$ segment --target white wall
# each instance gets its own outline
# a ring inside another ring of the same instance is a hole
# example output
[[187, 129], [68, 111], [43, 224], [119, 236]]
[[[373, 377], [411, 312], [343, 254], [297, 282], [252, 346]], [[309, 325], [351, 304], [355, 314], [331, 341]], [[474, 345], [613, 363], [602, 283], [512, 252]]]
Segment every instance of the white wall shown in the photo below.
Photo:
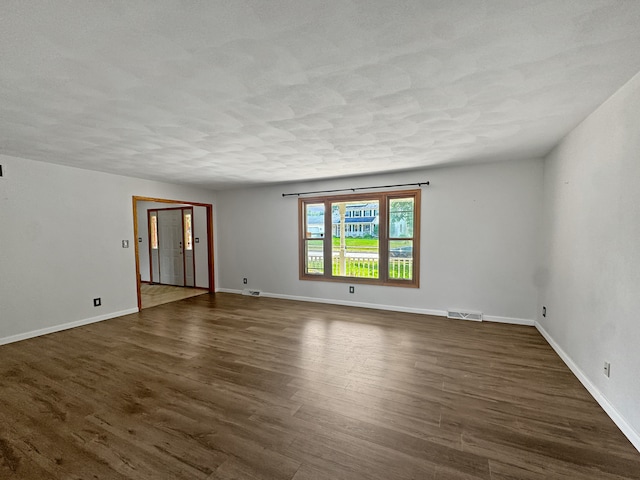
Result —
[[[479, 310], [490, 316], [526, 320], [532, 324], [536, 317], [538, 246], [542, 199], [543, 160], [524, 161], [431, 169], [419, 172], [372, 176], [354, 179], [218, 192], [220, 249], [225, 254], [218, 259], [221, 289], [242, 290], [242, 277], [249, 278], [249, 286], [273, 294], [371, 304], [423, 311], [442, 311], [452, 307]], [[298, 227], [297, 198], [283, 198], [281, 193], [301, 191], [416, 182], [430, 179], [432, 185], [423, 189], [421, 225], [421, 276], [419, 289], [358, 285], [355, 294], [349, 294], [347, 284], [298, 280]]]
[[[614, 419], [618, 415], [624, 420], [621, 428], [640, 450], [640, 251], [640, 73], [616, 93], [561, 142], [548, 157], [545, 164], [544, 223], [546, 272], [539, 303], [548, 307], [547, 318], [537, 318], [543, 330], [583, 381]], [[611, 362], [611, 378], [603, 376], [603, 361]]]
[[[121, 312], [135, 311], [137, 306], [132, 199], [133, 195], [208, 203], [215, 203], [215, 193], [189, 187], [118, 176], [32, 161], [0, 155], [4, 176], [0, 178], [0, 344], [28, 336], [33, 332], [44, 332], [64, 324], [109, 317]], [[93, 308], [93, 297], [102, 297], [102, 307]], [[124, 239], [130, 240], [130, 249], [123, 249], [120, 242]]]
[[205, 288], [209, 288], [207, 236], [206, 208], [199, 206], [193, 206], [193, 234], [194, 240], [199, 237], [199, 243], [194, 243], [195, 267], [195, 271], [196, 287]]

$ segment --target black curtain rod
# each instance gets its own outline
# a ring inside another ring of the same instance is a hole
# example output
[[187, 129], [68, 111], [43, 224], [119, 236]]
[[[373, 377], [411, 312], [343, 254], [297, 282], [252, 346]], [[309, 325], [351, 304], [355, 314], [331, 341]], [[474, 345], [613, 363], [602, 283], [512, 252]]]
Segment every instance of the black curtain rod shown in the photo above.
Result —
[[389, 188], [409, 186], [416, 186], [420, 187], [424, 185], [428, 186], [431, 182], [427, 181], [425, 182], [390, 185], [381, 186], [363, 187], [350, 188], [327, 190], [315, 191], [292, 193], [283, 193], [282, 195], [283, 197], [304, 195], [326, 193], [331, 193], [349, 191], [353, 191], [374, 189]]

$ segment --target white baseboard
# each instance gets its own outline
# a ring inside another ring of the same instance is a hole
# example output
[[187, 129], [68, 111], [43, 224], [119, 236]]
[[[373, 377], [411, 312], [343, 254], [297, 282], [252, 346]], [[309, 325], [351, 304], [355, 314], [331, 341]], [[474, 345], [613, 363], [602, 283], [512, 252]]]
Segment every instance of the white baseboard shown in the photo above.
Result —
[[[276, 298], [289, 300], [310, 302], [348, 306], [381, 310], [430, 315], [447, 317], [447, 311], [443, 310], [427, 309], [389, 305], [374, 304], [370, 303], [331, 299], [280, 294], [262, 292], [262, 297]], [[484, 321], [534, 326], [534, 320], [495, 316], [485, 316], [483, 316]], [[216, 291], [224, 293], [241, 294], [242, 290], [221, 288]]]
[[535, 326], [540, 333], [547, 341], [597, 402], [640, 453], [640, 435], [624, 418], [608, 400], [604, 395], [589, 379], [586, 375], [571, 358], [555, 341], [547, 331], [536, 321]]
[[216, 288], [215, 291], [215, 293], [222, 293], [241, 294], [242, 292], [242, 290], [231, 289], [225, 288]]
[[531, 319], [525, 319], [510, 317], [483, 315], [483, 321], [512, 324], [518, 325], [535, 326], [535, 321]]
[[[440, 316], [446, 316], [446, 311], [414, 308], [376, 304], [361, 302], [348, 301], [342, 300], [300, 296], [262, 292], [261, 297], [275, 298], [289, 300], [338, 305], [373, 309], [391, 311], [396, 311], [406, 313], [413, 313]], [[242, 290], [221, 288], [216, 291], [223, 293], [242, 294]]]
[[299, 296], [279, 294], [267, 293], [263, 292], [262, 296], [289, 300], [311, 302], [355, 307], [397, 312], [421, 314], [427, 315], [442, 316], [446, 317], [447, 313], [446, 311], [389, 305], [378, 304], [341, 300]]
[[65, 330], [98, 322], [138, 312], [138, 308], [134, 308], [125, 310], [114, 312], [98, 316], [49, 327], [14, 335], [8, 337], [0, 338], [0, 345], [7, 344], [24, 340]]

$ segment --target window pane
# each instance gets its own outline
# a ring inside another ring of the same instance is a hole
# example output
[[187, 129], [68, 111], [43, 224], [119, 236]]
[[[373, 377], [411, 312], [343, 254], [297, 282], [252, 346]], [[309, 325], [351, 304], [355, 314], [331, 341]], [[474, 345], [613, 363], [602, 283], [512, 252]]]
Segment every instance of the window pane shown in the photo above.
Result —
[[354, 202], [337, 202], [331, 204], [332, 222], [332, 275], [337, 276], [364, 278], [379, 278], [379, 216], [366, 216], [362, 214], [366, 210], [377, 211], [380, 203], [376, 200]]
[[189, 213], [184, 215], [185, 240], [185, 250], [193, 250], [192, 239], [192, 215]]
[[389, 278], [392, 279], [411, 280], [413, 277], [413, 240], [391, 240], [389, 243]]
[[324, 253], [323, 240], [307, 240], [305, 243], [305, 256], [306, 260], [305, 269], [305, 273], [310, 274], [324, 274]]
[[324, 204], [305, 204], [305, 238], [324, 238], [325, 218], [325, 209]]
[[403, 198], [401, 199], [391, 199], [389, 203], [389, 238], [413, 238], [414, 204], [414, 198]]
[[415, 288], [419, 287], [419, 250], [420, 222], [419, 215], [421, 190], [414, 190], [332, 195], [309, 198], [300, 198], [298, 202], [300, 215], [298, 233], [299, 237], [300, 279], [316, 281], [355, 282], [365, 284]]
[[158, 234], [157, 221], [157, 217], [158, 216], [154, 215], [150, 217], [151, 226], [150, 224], [151, 238], [151, 243], [152, 249], [158, 249]]

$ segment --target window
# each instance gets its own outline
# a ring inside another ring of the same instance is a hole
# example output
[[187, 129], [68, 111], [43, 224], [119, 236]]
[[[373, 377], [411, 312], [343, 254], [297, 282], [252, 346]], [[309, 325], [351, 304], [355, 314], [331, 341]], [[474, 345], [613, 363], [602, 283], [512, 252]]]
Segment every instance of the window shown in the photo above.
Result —
[[185, 250], [189, 251], [193, 250], [192, 231], [192, 213], [184, 213], [184, 236]]
[[150, 217], [151, 247], [153, 249], [158, 249], [158, 230], [157, 217], [157, 213], [152, 213]]
[[324, 275], [324, 241], [322, 240], [324, 236], [325, 220], [324, 221], [325, 209], [324, 204], [305, 203], [304, 208], [304, 233], [302, 246], [306, 260], [304, 266], [304, 271], [305, 275]]
[[420, 190], [305, 198], [299, 199], [300, 222], [300, 245], [299, 249], [300, 279], [305, 280], [319, 280], [415, 287], [419, 287], [419, 222]]

